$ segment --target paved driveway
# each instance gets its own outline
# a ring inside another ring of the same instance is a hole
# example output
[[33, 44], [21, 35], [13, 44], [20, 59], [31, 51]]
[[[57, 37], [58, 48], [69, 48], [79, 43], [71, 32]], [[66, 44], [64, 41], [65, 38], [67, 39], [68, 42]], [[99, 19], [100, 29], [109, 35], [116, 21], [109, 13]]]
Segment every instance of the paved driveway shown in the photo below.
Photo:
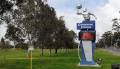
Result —
[[102, 50], [107, 51], [115, 55], [120, 56], [120, 49], [114, 48], [115, 47], [111, 47], [109, 48], [108, 48]]

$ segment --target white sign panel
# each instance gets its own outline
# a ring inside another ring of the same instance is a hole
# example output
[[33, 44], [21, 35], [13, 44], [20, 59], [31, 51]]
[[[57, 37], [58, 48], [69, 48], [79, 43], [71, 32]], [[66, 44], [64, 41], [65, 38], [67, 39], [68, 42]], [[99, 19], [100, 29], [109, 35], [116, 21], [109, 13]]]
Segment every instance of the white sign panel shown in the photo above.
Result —
[[82, 41], [83, 46], [85, 55], [86, 61], [92, 61], [93, 60], [92, 57], [92, 41]]

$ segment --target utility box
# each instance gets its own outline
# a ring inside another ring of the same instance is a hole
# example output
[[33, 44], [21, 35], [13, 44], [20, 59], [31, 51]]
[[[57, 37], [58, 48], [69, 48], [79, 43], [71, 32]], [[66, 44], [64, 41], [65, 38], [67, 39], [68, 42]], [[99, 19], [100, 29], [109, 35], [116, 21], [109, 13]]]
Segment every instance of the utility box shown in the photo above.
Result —
[[112, 66], [112, 69], [120, 69], [120, 64], [112, 64], [111, 68]]

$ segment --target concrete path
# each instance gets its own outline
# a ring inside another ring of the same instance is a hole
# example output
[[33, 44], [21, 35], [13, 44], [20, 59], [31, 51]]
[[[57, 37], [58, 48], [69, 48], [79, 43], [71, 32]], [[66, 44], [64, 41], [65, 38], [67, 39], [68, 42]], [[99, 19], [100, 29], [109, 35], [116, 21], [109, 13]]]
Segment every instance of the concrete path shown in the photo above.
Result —
[[108, 48], [102, 50], [107, 51], [113, 54], [114, 55], [120, 56], [120, 49], [114, 48], [115, 47], [112, 47]]

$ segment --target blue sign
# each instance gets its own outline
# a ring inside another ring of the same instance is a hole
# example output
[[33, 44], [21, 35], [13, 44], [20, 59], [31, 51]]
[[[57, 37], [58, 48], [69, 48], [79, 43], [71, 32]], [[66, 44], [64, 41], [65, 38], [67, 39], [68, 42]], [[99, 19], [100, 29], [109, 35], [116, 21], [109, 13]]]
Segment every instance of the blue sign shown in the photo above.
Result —
[[82, 23], [77, 23], [77, 30], [80, 30], [79, 35], [80, 41], [80, 45], [81, 49], [80, 47], [81, 51], [80, 49], [81, 54], [79, 55], [81, 55], [81, 59], [79, 65], [82, 66], [99, 66], [99, 65], [95, 63], [94, 58], [94, 52], [96, 44], [95, 41], [96, 34], [95, 27], [95, 21], [93, 20], [94, 21], [89, 20], [91, 21], [84, 20], [86, 21], [82, 21]]
[[95, 30], [95, 21], [84, 21], [81, 23], [77, 23], [77, 30]]

